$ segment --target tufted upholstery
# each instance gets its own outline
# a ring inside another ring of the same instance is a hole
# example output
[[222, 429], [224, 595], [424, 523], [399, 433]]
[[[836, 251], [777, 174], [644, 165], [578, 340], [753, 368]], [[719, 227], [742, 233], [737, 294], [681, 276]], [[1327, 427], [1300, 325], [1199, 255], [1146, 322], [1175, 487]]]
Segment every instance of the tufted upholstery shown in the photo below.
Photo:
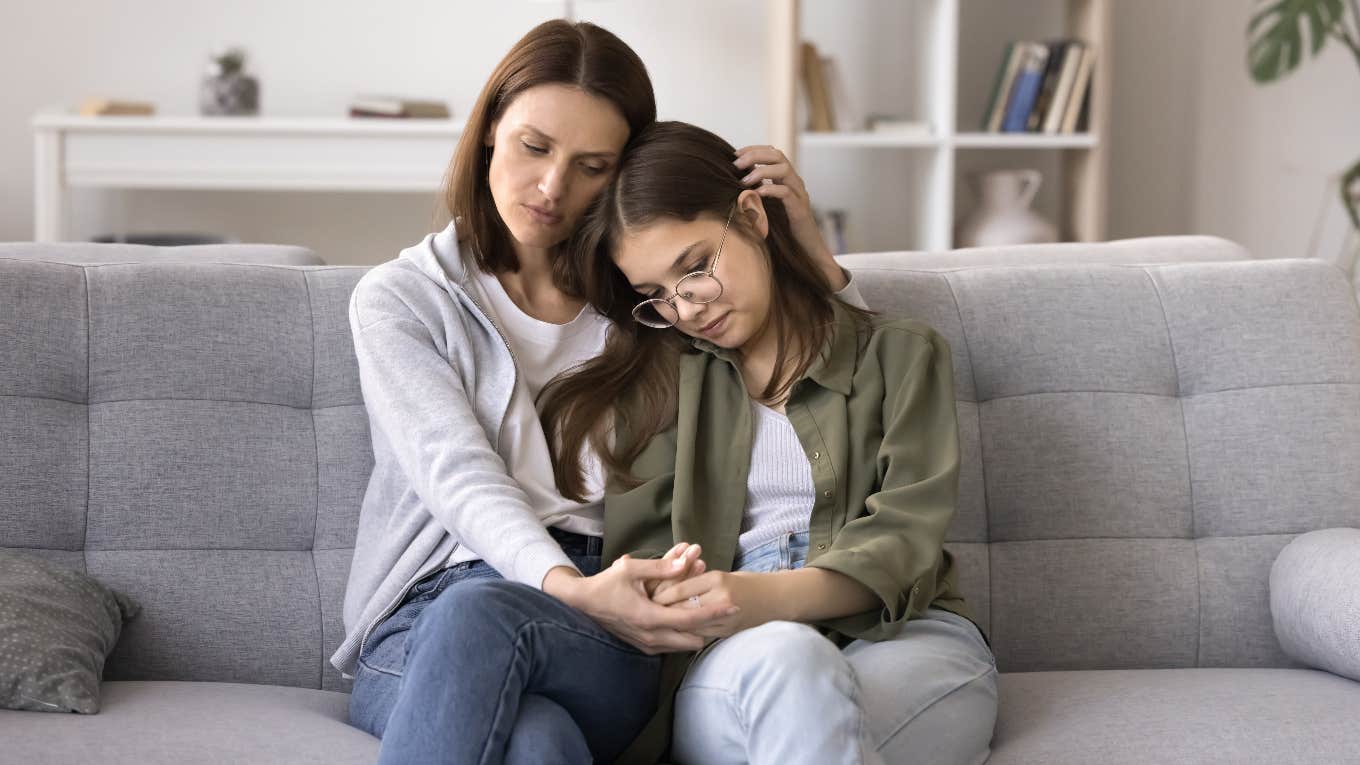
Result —
[[[1240, 248], [1209, 244], [1191, 262], [1150, 265], [1164, 249], [1089, 250], [1099, 263], [966, 267], [967, 260], [881, 260], [854, 266], [861, 291], [874, 309], [926, 320], [953, 346], [964, 457], [959, 510], [947, 541], [961, 562], [963, 588], [989, 632], [1003, 675], [996, 762], [1045, 762], [1067, 726], [1119, 719], [1124, 694], [1148, 700], [1124, 736], [1146, 743], [1146, 725], [1170, 726], [1158, 746], [1219, 746], [1173, 728], [1210, 698], [1232, 704], [1234, 683], [1279, 684], [1274, 675], [1030, 674], [1036, 671], [1149, 668], [1292, 668], [1272, 634], [1267, 583], [1274, 555], [1297, 534], [1360, 521], [1360, 309], [1340, 270], [1313, 260], [1239, 261]], [[349, 690], [326, 660], [341, 640], [341, 603], [371, 452], [347, 322], [347, 297], [365, 269], [209, 263], [71, 264], [0, 258], [0, 543], [82, 568], [142, 603], [106, 667], [107, 680], [201, 680]], [[1360, 712], [1360, 691], [1330, 684], [1336, 725]], [[154, 710], [157, 683], [109, 685]], [[1187, 712], [1172, 715], [1149, 695], [1174, 687]], [[1067, 761], [1114, 761], [1093, 748], [1084, 754], [1066, 740]], [[52, 739], [37, 726], [18, 727], [38, 752]], [[1301, 672], [1292, 683], [1299, 694], [1328, 677]], [[332, 694], [329, 724], [343, 726], [343, 694]], [[224, 750], [249, 760], [257, 744], [235, 739]], [[203, 685], [194, 709], [210, 709], [217, 691]], [[249, 709], [247, 686], [223, 687]], [[258, 704], [279, 704], [279, 693], [260, 688]], [[1334, 737], [1309, 741], [1321, 747], [1355, 745]], [[1293, 752], [1301, 740], [1278, 738], [1278, 751]], [[336, 739], [336, 753], [367, 756]], [[1171, 761], [1125, 749], [1135, 761]], [[20, 719], [0, 714], [0, 729]]]

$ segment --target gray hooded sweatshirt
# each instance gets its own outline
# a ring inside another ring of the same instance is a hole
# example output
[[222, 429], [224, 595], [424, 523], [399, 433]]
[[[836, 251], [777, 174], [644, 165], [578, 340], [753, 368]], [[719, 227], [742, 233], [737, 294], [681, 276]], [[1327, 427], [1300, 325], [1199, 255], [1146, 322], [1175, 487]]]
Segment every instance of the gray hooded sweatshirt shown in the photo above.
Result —
[[472, 265], [463, 259], [452, 224], [364, 274], [350, 297], [349, 317], [373, 445], [374, 467], [362, 505], [343, 610], [346, 637], [329, 661], [348, 678], [353, 676], [363, 642], [375, 626], [399, 605], [412, 584], [445, 565], [458, 545], [466, 545], [508, 579], [539, 587], [550, 568], [574, 565], [547, 531], [498, 452], [497, 442], [516, 381], [516, 367], [509, 346], [469, 288]]

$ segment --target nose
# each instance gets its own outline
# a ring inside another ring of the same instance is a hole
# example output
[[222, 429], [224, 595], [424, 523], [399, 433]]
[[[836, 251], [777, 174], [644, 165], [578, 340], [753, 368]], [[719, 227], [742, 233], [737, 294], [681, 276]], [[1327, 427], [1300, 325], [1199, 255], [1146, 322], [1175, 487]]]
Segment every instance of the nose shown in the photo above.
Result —
[[546, 170], [541, 178], [537, 188], [548, 200], [555, 202], [561, 199], [565, 191], [567, 173], [564, 168], [554, 165]]
[[673, 302], [679, 317], [679, 321], [683, 323], [690, 323], [707, 309], [707, 304], [695, 304], [681, 298], [677, 298]]

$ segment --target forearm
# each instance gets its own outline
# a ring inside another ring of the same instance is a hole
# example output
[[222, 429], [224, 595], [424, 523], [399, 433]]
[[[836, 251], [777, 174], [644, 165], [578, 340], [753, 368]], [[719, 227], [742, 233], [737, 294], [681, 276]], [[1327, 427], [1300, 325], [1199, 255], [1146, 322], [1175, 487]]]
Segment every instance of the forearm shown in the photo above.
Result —
[[806, 567], [798, 569], [763, 574], [770, 578], [770, 602], [773, 607], [772, 615], [779, 620], [809, 623], [838, 618], [871, 610], [879, 605], [878, 599], [870, 589], [854, 579], [838, 572], [822, 569]]

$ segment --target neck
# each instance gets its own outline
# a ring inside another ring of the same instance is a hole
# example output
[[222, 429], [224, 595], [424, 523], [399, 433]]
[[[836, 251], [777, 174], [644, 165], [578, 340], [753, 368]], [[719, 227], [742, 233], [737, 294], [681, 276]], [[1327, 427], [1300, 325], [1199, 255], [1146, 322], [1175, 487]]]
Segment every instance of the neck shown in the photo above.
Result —
[[[778, 408], [782, 407], [782, 401], [764, 401], [761, 396], [776, 374], [776, 362], [778, 351], [778, 337], [774, 331], [774, 326], [772, 318], [762, 331], [739, 349], [741, 371], [748, 393], [751, 397]], [[786, 341], [786, 360], [796, 360], [801, 352], [801, 345], [795, 336]]]
[[496, 277], [510, 298], [521, 311], [538, 320], [558, 324], [568, 323], [578, 315], [584, 305], [584, 301], [571, 297], [558, 288], [553, 279], [552, 266], [555, 250], [514, 244], [520, 267], [517, 272], [505, 271], [497, 273]]

